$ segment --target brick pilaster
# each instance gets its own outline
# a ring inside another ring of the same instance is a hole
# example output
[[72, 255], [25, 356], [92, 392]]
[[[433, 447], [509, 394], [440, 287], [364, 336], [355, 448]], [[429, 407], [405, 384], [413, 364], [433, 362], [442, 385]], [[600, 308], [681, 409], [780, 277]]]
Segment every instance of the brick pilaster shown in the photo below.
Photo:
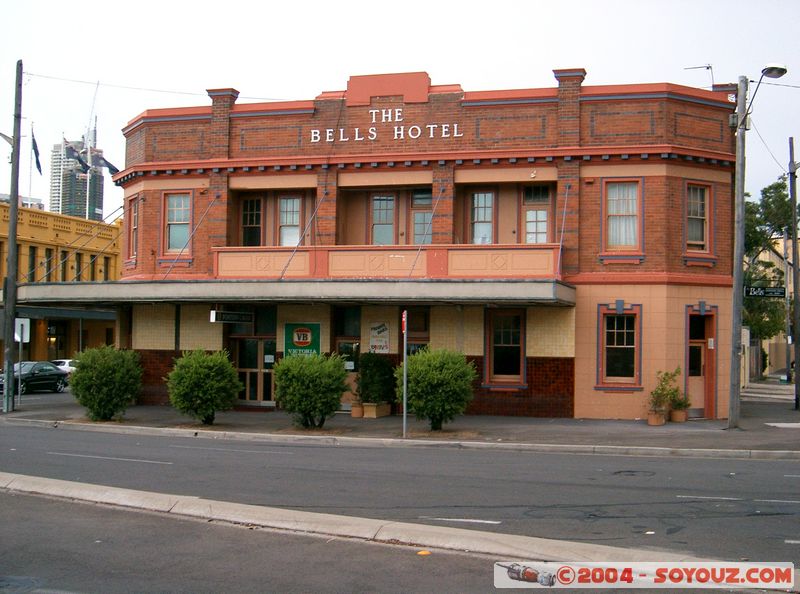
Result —
[[432, 180], [432, 196], [436, 209], [432, 219], [432, 244], [454, 244], [454, 193], [455, 189], [454, 176], [454, 165], [451, 161], [446, 163], [434, 165]]
[[583, 68], [571, 69], [553, 70], [554, 74], [559, 83], [558, 92], [558, 146], [577, 146], [581, 144], [580, 131], [580, 89], [587, 72]]
[[325, 245], [329, 246], [336, 245], [336, 221], [338, 186], [338, 177], [336, 169], [321, 169], [318, 174], [316, 200], [317, 212], [314, 224], [315, 229], [314, 240], [314, 245]]
[[560, 261], [562, 275], [577, 274], [580, 270], [579, 252], [580, 244], [580, 237], [579, 233], [580, 225], [580, 164], [577, 160], [561, 161], [558, 166], [558, 177], [556, 207], [554, 215], [556, 226], [556, 239], [562, 246]]
[[235, 89], [227, 88], [225, 89], [212, 89], [206, 90], [212, 100], [212, 119], [210, 133], [208, 156], [213, 159], [227, 159], [230, 155], [230, 113], [240, 93]]

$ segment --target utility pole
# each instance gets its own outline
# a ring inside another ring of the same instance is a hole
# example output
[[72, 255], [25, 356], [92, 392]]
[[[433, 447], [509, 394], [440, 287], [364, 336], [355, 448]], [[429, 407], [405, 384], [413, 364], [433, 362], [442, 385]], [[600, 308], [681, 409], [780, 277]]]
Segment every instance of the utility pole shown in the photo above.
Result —
[[18, 60], [16, 70], [15, 106], [13, 130], [12, 165], [8, 235], [7, 276], [6, 276], [3, 296], [4, 306], [4, 379], [3, 412], [11, 412], [14, 408], [14, 374], [13, 351], [15, 332], [18, 257], [17, 252], [17, 229], [19, 206], [20, 144], [21, 137], [22, 101], [22, 83], [23, 67], [22, 60]]
[[800, 363], [800, 345], [798, 341], [798, 329], [800, 329], [800, 307], [798, 303], [800, 280], [799, 275], [800, 262], [798, 262], [798, 224], [796, 188], [797, 166], [794, 156], [794, 146], [793, 137], [789, 137], [789, 191], [792, 214], [792, 281], [794, 305], [793, 310], [793, 327], [792, 336], [795, 366], [794, 393], [794, 410], [800, 410], [800, 385], [797, 380], [797, 367]]
[[728, 428], [737, 428], [739, 423], [740, 407], [742, 335], [743, 284], [744, 239], [744, 220], [745, 144], [747, 111], [746, 106], [746, 99], [748, 88], [748, 77], [740, 76], [738, 82], [736, 118], [736, 146], [735, 185], [735, 227], [734, 241], [732, 307], [732, 329], [728, 423]]

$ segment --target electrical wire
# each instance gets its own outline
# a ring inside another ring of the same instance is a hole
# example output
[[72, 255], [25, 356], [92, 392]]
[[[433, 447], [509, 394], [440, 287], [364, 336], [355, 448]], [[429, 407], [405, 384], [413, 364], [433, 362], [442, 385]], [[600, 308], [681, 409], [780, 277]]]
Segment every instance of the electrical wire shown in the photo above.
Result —
[[[190, 96], [207, 97], [207, 93], [202, 93], [141, 87], [104, 83], [97, 81], [88, 81], [38, 74], [30, 72], [23, 73], [29, 77], [81, 84], [100, 86], [103, 87], [137, 91]], [[243, 99], [266, 101], [284, 101], [285, 99], [257, 97], [250, 97], [242, 96]]]

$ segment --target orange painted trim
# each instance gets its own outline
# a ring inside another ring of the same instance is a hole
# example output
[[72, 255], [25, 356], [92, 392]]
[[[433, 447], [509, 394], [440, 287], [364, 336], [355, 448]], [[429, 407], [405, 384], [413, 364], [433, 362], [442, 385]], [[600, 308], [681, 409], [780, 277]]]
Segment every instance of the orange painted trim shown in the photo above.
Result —
[[[473, 167], [471, 161], [475, 159], [489, 160], [531, 157], [535, 158], [577, 156], [628, 155], [672, 153], [688, 154], [692, 156], [729, 162], [731, 171], [735, 160], [735, 154], [676, 147], [672, 145], [644, 145], [621, 147], [568, 147], [533, 149], [452, 151], [397, 153], [374, 153], [312, 156], [306, 155], [294, 155], [245, 159], [205, 160], [144, 162], [128, 168], [113, 176], [114, 182], [136, 172], [195, 170], [200, 169], [251, 167], [250, 168], [297, 165], [297, 173], [304, 173], [300, 168], [306, 165], [329, 165], [374, 162], [394, 162], [398, 168], [406, 161], [448, 161], [463, 160], [468, 167]], [[537, 162], [535, 167], [558, 166], [555, 162]], [[511, 165], [519, 167], [532, 167], [531, 163], [524, 160]], [[261, 174], [271, 172], [255, 170], [251, 172]], [[711, 164], [701, 164], [695, 161], [691, 165], [698, 166]], [[281, 170], [282, 175], [293, 172]], [[192, 172], [183, 175], [196, 175]]]
[[717, 287], [732, 287], [732, 277], [728, 275], [720, 275], [672, 273], [643, 273], [639, 272], [623, 273], [601, 272], [603, 273], [583, 273], [565, 276], [565, 282], [576, 285], [597, 285], [602, 284], [625, 285], [645, 285], [649, 284], [656, 285], [670, 285], [668, 284]]
[[310, 100], [300, 100], [296, 101], [285, 101], [267, 102], [248, 104], [238, 104], [233, 106], [231, 114], [242, 114], [254, 112], [278, 112], [294, 110], [303, 110], [314, 109], [314, 102]]
[[544, 99], [548, 98], [557, 99], [558, 93], [557, 88], [545, 88], [541, 89], [523, 89], [507, 90], [485, 91], [478, 91], [464, 92], [463, 102], [482, 101], [495, 101], [525, 99]]
[[587, 97], [609, 95], [631, 95], [661, 93], [667, 93], [729, 104], [732, 111], [735, 109], [735, 104], [728, 101], [728, 91], [712, 91], [670, 83], [644, 83], [642, 84], [581, 86], [581, 97]]

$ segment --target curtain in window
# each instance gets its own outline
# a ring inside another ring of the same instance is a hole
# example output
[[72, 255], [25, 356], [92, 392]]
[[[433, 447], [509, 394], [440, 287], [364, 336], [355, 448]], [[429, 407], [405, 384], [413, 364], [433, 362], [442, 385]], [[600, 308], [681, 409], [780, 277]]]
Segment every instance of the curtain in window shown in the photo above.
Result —
[[634, 182], [627, 182], [623, 183], [609, 183], [606, 188], [607, 192], [608, 245], [615, 247], [636, 247], [638, 243], [638, 184]]

